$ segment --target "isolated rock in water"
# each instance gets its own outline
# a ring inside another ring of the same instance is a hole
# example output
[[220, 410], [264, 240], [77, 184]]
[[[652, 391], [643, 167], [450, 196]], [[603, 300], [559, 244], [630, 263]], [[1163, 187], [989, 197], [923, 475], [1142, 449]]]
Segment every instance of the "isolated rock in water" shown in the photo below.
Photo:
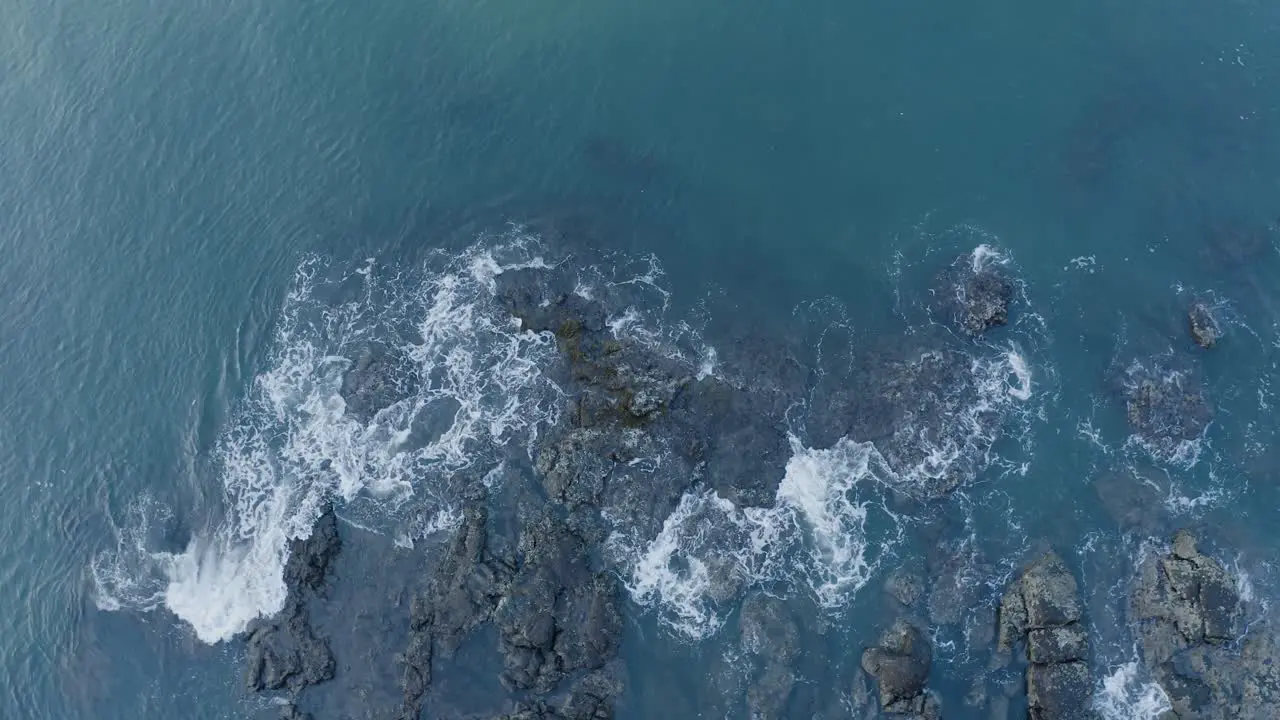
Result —
[[928, 639], [922, 631], [904, 619], [899, 619], [881, 636], [878, 646], [864, 650], [861, 662], [863, 670], [876, 680], [879, 691], [881, 706], [886, 712], [917, 712], [916, 707], [923, 708], [925, 701], [925, 685], [929, 674], [932, 657], [932, 650]]
[[1014, 285], [991, 255], [985, 252], [985, 246], [971, 253], [959, 256], [943, 275], [943, 286], [938, 293], [943, 302], [943, 308], [958, 328], [971, 337], [979, 337], [992, 327], [1005, 325], [1008, 320], [1009, 310], [1014, 294]]
[[1203, 300], [1197, 300], [1189, 307], [1188, 316], [1190, 333], [1195, 341], [1200, 347], [1208, 349], [1214, 346], [1221, 335], [1218, 324], [1210, 307]]
[[352, 363], [344, 375], [340, 393], [346, 404], [346, 411], [361, 422], [368, 422], [380, 411], [417, 392], [419, 381], [417, 370], [411, 358], [399, 349], [376, 345], [366, 345], [358, 350], [352, 359]]
[[998, 626], [998, 648], [1007, 653], [1016, 643], [1025, 642], [1027, 660], [1026, 685], [1030, 717], [1034, 720], [1087, 720], [1095, 717], [1091, 708], [1093, 686], [1088, 667], [1088, 643], [1077, 581], [1057, 553], [1049, 552], [1039, 558], [1007, 590], [1000, 603]]
[[1126, 368], [1122, 380], [1128, 422], [1131, 429], [1151, 446], [1157, 456], [1167, 459], [1177, 454], [1181, 443], [1199, 438], [1211, 421], [1213, 413], [1198, 378], [1188, 370], [1170, 368], [1158, 359], [1151, 359], [1144, 362], [1135, 361]]
[[1140, 568], [1131, 599], [1130, 618], [1140, 639], [1143, 660], [1169, 697], [1175, 718], [1260, 720], [1280, 717], [1280, 644], [1268, 624], [1252, 625], [1240, 645], [1235, 645], [1244, 629], [1236, 581], [1220, 563], [1198, 551], [1196, 538], [1186, 530], [1176, 533], [1170, 553], [1149, 558]]
[[328, 681], [334, 677], [335, 662], [327, 642], [315, 634], [310, 622], [307, 604], [323, 594], [324, 584], [334, 559], [342, 546], [337, 530], [336, 516], [330, 507], [321, 515], [308, 539], [294, 541], [283, 574], [288, 593], [285, 606], [275, 617], [259, 622], [250, 628], [247, 639], [248, 672], [247, 683], [250, 690], [257, 692], [287, 688], [296, 692], [308, 686]]

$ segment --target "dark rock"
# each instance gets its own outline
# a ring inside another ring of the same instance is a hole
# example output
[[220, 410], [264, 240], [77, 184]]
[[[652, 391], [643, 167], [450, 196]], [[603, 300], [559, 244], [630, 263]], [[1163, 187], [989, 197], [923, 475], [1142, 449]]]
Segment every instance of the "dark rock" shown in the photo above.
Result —
[[1009, 588], [1001, 601], [999, 616], [998, 646], [1006, 651], [1031, 630], [1063, 627], [1080, 622], [1083, 613], [1078, 594], [1078, 586], [1074, 577], [1057, 554], [1049, 551], [1024, 571], [1023, 575]]
[[1189, 329], [1193, 339], [1201, 347], [1207, 349], [1213, 347], [1221, 335], [1220, 329], [1212, 310], [1204, 301], [1198, 300], [1192, 303], [1188, 312], [1188, 319]]
[[410, 357], [400, 350], [377, 345], [367, 345], [360, 348], [352, 359], [352, 364], [344, 375], [340, 393], [346, 404], [346, 411], [362, 422], [368, 422], [380, 411], [415, 393], [420, 382], [416, 367]]
[[333, 560], [342, 547], [337, 528], [336, 516], [330, 507], [318, 519], [308, 539], [294, 541], [283, 574], [287, 592], [285, 607], [275, 617], [257, 622], [249, 630], [247, 638], [247, 684], [250, 690], [257, 692], [286, 689], [297, 692], [308, 686], [328, 681], [334, 677], [335, 662], [327, 641], [317, 636], [312, 627], [307, 606], [314, 598], [322, 596], [326, 579]]
[[1014, 296], [1014, 284], [1005, 274], [999, 264], [979, 250], [958, 257], [943, 275], [941, 285], [936, 294], [945, 313], [958, 328], [971, 337], [979, 337], [991, 328], [1004, 325], [1008, 322], [1009, 308]]
[[1097, 717], [1092, 708], [1092, 683], [1087, 665], [1081, 661], [1045, 665], [1031, 665], [1027, 672], [1028, 716], [1030, 720], [1092, 720]]
[[290, 703], [283, 706], [280, 713], [280, 720], [313, 720], [312, 714], [301, 711], [296, 705]]
[[889, 712], [895, 712], [915, 706], [918, 699], [922, 702], [932, 658], [932, 651], [928, 639], [921, 630], [901, 618], [881, 636], [878, 646], [864, 650], [861, 663], [863, 669], [877, 681], [882, 708]]
[[747, 710], [752, 718], [787, 718], [787, 706], [798, 677], [793, 666], [800, 651], [799, 627], [782, 600], [760, 593], [754, 593], [744, 601], [739, 615], [740, 643], [752, 666], [752, 676], [746, 691]]
[[[913, 336], [869, 341], [842, 367], [834, 367], [820, 377], [812, 394], [812, 408], [806, 420], [811, 447], [829, 447], [844, 437], [860, 442], [873, 442], [892, 470], [919, 482], [899, 489], [931, 498], [942, 497], [986, 467], [987, 451], [999, 436], [1004, 419], [999, 408], [984, 400], [972, 356], [933, 337]], [[949, 458], [941, 465], [934, 458], [938, 449]]]
[[424, 697], [432, 683], [432, 663], [438, 656], [445, 659], [451, 658], [464, 639], [479, 626], [490, 619], [509, 582], [513, 569], [512, 561], [494, 555], [488, 545], [486, 498], [480, 497], [472, 500], [464, 509], [463, 523], [442, 550], [425, 592], [413, 598], [410, 611], [410, 632], [406, 647], [399, 657], [403, 698], [400, 717], [407, 719], [419, 717]]
[[1188, 369], [1176, 369], [1157, 358], [1141, 362], [1133, 362], [1125, 369], [1121, 382], [1128, 422], [1131, 429], [1152, 447], [1157, 456], [1168, 458], [1176, 454], [1181, 443], [1199, 438], [1212, 419], [1213, 413], [1198, 377]]
[[592, 571], [584, 542], [561, 521], [548, 516], [523, 531], [520, 546], [522, 562], [512, 579], [506, 595], [494, 614], [504, 658], [503, 682], [513, 689], [547, 692], [571, 673], [599, 669], [616, 655], [621, 628], [618, 581], [612, 574]]

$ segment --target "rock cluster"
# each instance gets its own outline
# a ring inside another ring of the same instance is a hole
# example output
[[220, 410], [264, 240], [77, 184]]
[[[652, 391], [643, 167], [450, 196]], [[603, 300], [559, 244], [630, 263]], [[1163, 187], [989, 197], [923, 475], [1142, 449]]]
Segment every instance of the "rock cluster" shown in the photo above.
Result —
[[1050, 552], [1037, 559], [1006, 592], [1000, 603], [997, 641], [1000, 651], [1007, 652], [1020, 642], [1025, 642], [1027, 662], [1026, 685], [1030, 720], [1084, 720], [1094, 718], [1091, 699], [1093, 686], [1088, 664], [1088, 634], [1082, 623], [1083, 611], [1075, 578], [1056, 553]]
[[1196, 537], [1184, 529], [1175, 534], [1170, 553], [1151, 557], [1142, 565], [1130, 599], [1130, 619], [1138, 634], [1143, 660], [1169, 697], [1174, 718], [1215, 720], [1231, 718], [1258, 719], [1280, 717], [1280, 669], [1275, 661], [1280, 656], [1275, 635], [1265, 626], [1251, 628], [1246, 636], [1241, 617], [1241, 600], [1234, 580], [1218, 561], [1200, 552]]

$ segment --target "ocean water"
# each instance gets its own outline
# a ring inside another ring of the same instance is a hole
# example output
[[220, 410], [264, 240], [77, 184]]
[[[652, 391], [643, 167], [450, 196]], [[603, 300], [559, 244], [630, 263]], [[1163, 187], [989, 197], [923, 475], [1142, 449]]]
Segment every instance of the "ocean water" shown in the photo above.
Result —
[[[270, 718], [274, 701], [244, 691], [241, 629], [283, 604], [283, 555], [326, 501], [379, 552], [368, 574], [409, 567], [458, 524], [459, 474], [489, 468], [485, 482], [501, 485], [501, 455], [532, 444], [558, 420], [554, 340], [512, 330], [492, 294], [500, 272], [572, 263], [584, 293], [611, 297], [632, 310], [610, 318], [614, 334], [671, 352], [694, 373], [732, 374], [724, 325], [811, 335], [826, 358], [855, 357], [878, 338], [932, 327], [928, 304], [936, 274], [958, 256], [1000, 264], [1019, 283], [1010, 326], [969, 347], [973, 368], [951, 406], [955, 422], [910, 473], [888, 467], [880, 449], [857, 437], [819, 444], [790, 426], [790, 456], [773, 507], [744, 509], [702, 490], [688, 492], [660, 528], [632, 527], [621, 517], [605, 553], [627, 588], [623, 717], [723, 717], [737, 675], [736, 600], [754, 587], [777, 593], [822, 628], [804, 633], [794, 702], [812, 715], [840, 718], [859, 652], [884, 627], [879, 586], [893, 568], [922, 560], [933, 538], [951, 553], [950, 578], [970, 606], [989, 610], [1030, 549], [1052, 544], [1080, 576], [1092, 623], [1100, 708], [1111, 718], [1156, 717], [1166, 700], [1142, 673], [1119, 608], [1128, 572], [1168, 534], [1122, 531], [1106, 512], [1094, 481], [1129, 467], [1151, 472], [1166, 524], [1195, 526], [1247, 582], [1250, 611], [1264, 617], [1275, 594], [1280, 477], [1274, 414], [1280, 327], [1280, 8], [1257, 2], [1010, 3], [676, 2], [165, 3], [5, 0], [0, 25], [0, 241], [0, 594], [1, 718]], [[1204, 434], [1166, 446], [1132, 438], [1116, 390], [1126, 382], [1172, 374], [1204, 387], [1215, 413]], [[365, 341], [403, 346], [426, 380], [400, 411], [366, 424], [350, 418], [337, 394], [350, 352]], [[938, 607], [932, 685], [961, 718], [974, 669], [966, 648], [977, 625]], [[965, 481], [923, 520], [885, 498], [954, 469]], [[1215, 305], [1225, 336], [1211, 352], [1196, 352], [1185, 332], [1185, 307], [1198, 297]], [[581, 247], [558, 247], [546, 227], [591, 239]], [[724, 558], [733, 558], [735, 596], [721, 593]]]

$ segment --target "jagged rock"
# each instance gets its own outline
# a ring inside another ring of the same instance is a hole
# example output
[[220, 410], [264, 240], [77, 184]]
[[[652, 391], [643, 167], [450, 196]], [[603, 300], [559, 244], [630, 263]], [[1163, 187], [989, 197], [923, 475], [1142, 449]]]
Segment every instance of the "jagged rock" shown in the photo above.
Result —
[[440, 558], [424, 593], [413, 598], [410, 613], [410, 632], [406, 648], [398, 658], [402, 668], [401, 683], [403, 701], [399, 717], [408, 720], [419, 717], [424, 696], [432, 683], [432, 662], [438, 656], [450, 658], [463, 640], [477, 627], [490, 619], [509, 582], [513, 569], [512, 561], [495, 556], [489, 549], [487, 530], [488, 517], [484, 496], [473, 500], [463, 509], [463, 523], [442, 550]]
[[1028, 714], [1029, 720], [1091, 720], [1097, 716], [1091, 708], [1092, 684], [1087, 664], [1079, 661], [1044, 665], [1032, 664], [1027, 671], [1027, 690], [1029, 710]]
[[343, 378], [340, 393], [346, 404], [346, 411], [362, 422], [368, 422], [380, 411], [415, 393], [420, 382], [416, 367], [408, 356], [400, 350], [377, 345], [366, 345], [358, 350]]
[[1026, 688], [1029, 706], [1029, 717], [1033, 720], [1087, 720], [1095, 717], [1091, 708], [1093, 686], [1087, 663], [1088, 643], [1077, 581], [1058, 555], [1050, 550], [1032, 563], [1010, 587], [1001, 599], [998, 622], [998, 648], [1005, 654], [1018, 642], [1025, 640], [1029, 665], [1026, 672]]
[[576, 682], [562, 702], [558, 704], [540, 701], [522, 706], [512, 713], [501, 716], [495, 720], [612, 720], [614, 716], [613, 701], [623, 691], [615, 670], [606, 669], [589, 674]]
[[925, 687], [932, 659], [932, 650], [928, 639], [921, 630], [905, 620], [899, 619], [881, 636], [878, 646], [865, 650], [862, 656], [861, 666], [868, 674], [876, 679], [882, 708], [889, 712], [915, 712], [914, 708], [917, 704], [923, 709]]
[[616, 654], [621, 630], [617, 580], [611, 573], [592, 571], [584, 542], [561, 521], [549, 516], [523, 530], [520, 545], [522, 562], [513, 577], [506, 594], [494, 614], [504, 658], [503, 682], [513, 689], [547, 692], [569, 674], [601, 668]]
[[281, 707], [280, 720], [313, 720], [312, 714], [302, 711], [295, 704], [289, 703]]
[[1239, 632], [1239, 597], [1234, 584], [1220, 563], [1198, 551], [1196, 537], [1183, 529], [1176, 534], [1171, 552], [1167, 556], [1150, 558], [1140, 569], [1138, 580], [1131, 601], [1131, 618], [1138, 626], [1144, 657], [1153, 666], [1163, 663], [1180, 651], [1197, 644], [1229, 641], [1236, 638]]
[[1087, 634], [1077, 622], [1068, 626], [1044, 628], [1030, 630], [1027, 637], [1029, 662], [1037, 664], [1055, 664], [1076, 661], [1087, 660], [1088, 644]]
[[1201, 347], [1207, 349], [1213, 347], [1221, 335], [1219, 327], [1211, 308], [1203, 301], [1197, 300], [1189, 307], [1188, 318], [1189, 329], [1193, 339]]
[[989, 257], [971, 253], [959, 256], [942, 275], [940, 285], [935, 296], [944, 312], [960, 330], [972, 337], [979, 337], [989, 329], [1007, 324], [1010, 305], [1014, 295], [1014, 284], [1005, 274], [999, 264], [991, 261]]
[[250, 628], [247, 639], [247, 685], [252, 692], [286, 689], [296, 692], [308, 686], [328, 681], [334, 677], [335, 662], [327, 641], [317, 636], [311, 625], [307, 605], [314, 598], [321, 595], [333, 560], [341, 548], [336, 516], [330, 507], [318, 519], [308, 539], [293, 541], [283, 574], [287, 590], [285, 607], [273, 618], [260, 621]]

